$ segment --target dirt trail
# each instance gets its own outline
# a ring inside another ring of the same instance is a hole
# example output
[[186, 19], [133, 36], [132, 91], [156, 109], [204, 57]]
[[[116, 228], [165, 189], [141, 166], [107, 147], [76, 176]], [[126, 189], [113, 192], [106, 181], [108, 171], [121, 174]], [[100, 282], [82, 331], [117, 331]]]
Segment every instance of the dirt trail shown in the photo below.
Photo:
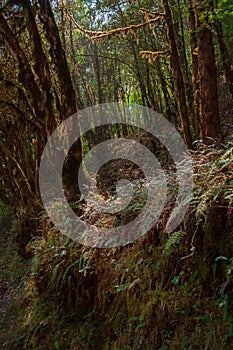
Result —
[[15, 331], [19, 326], [19, 315], [18, 315], [16, 310], [15, 309], [16, 303], [15, 296], [13, 291], [6, 291], [8, 292], [2, 295], [1, 294], [0, 309], [0, 339], [1, 349], [9, 349], [11, 345], [11, 343], [15, 336]]
[[14, 218], [10, 215], [6, 215], [0, 219], [0, 349], [5, 350], [12, 349], [12, 342], [15, 338], [19, 329], [22, 325], [23, 320], [23, 316], [19, 310], [19, 304], [22, 300], [23, 296], [23, 285], [25, 273], [28, 269], [28, 262], [26, 262], [17, 254], [17, 247], [14, 241], [15, 234], [14, 229]]

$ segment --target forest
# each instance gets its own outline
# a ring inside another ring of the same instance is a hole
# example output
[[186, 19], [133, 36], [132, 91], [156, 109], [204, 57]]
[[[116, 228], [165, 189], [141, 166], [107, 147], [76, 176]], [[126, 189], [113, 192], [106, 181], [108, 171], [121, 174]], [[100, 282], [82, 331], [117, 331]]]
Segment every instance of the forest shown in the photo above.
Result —
[[3, 350], [223, 350], [233, 349], [233, 0], [0, 0], [0, 333], [0, 345]]

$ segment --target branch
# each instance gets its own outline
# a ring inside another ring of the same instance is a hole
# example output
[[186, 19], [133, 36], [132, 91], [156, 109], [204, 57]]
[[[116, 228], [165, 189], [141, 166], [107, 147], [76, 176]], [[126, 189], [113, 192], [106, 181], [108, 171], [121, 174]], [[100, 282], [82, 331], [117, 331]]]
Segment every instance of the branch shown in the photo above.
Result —
[[[135, 73], [136, 73], [136, 72], [135, 68], [128, 63], [123, 60], [122, 60], [119, 58], [117, 58], [113, 56], [111, 57], [112, 56], [101, 55], [97, 55], [99, 58], [108, 59], [118, 62], [127, 66]], [[77, 54], [78, 57], [93, 57], [96, 55], [92, 54]]]
[[139, 10], [143, 13], [144, 13], [154, 16], [160, 16], [164, 17], [165, 16], [165, 12], [161, 12], [161, 13], [151, 11], [144, 8], [142, 8]]
[[65, 10], [67, 14], [79, 31], [87, 35], [92, 39], [99, 39], [104, 37], [108, 37], [117, 34], [125, 34], [134, 33], [140, 29], [147, 26], [152, 23], [154, 23], [158, 21], [163, 19], [164, 15], [165, 14], [159, 14], [157, 17], [153, 18], [146, 22], [134, 25], [131, 25], [126, 27], [113, 29], [109, 31], [95, 31], [84, 29], [77, 23], [73, 16], [74, 15], [71, 15], [67, 9]]
[[[6, 84], [7, 88], [11, 87], [12, 89], [16, 88], [19, 94], [19, 99], [26, 104], [26, 109], [27, 107], [30, 111], [30, 112], [34, 118], [27, 118], [27, 114], [26, 114], [21, 111], [24, 115], [24, 117], [33, 124], [39, 127], [39, 128], [44, 127], [44, 123], [45, 124], [43, 120], [37, 119], [40, 121], [36, 122], [37, 118], [35, 113], [35, 109], [30, 105], [29, 101], [21, 87], [19, 86], [15, 83], [0, 76], [0, 82], [4, 82]], [[12, 105], [9, 101], [1, 100], [1, 103], [9, 104], [10, 105], [15, 106], [12, 102]]]
[[161, 55], [163, 55], [169, 53], [170, 51], [168, 48], [167, 50], [159, 51], [140, 51], [140, 53], [143, 59], [144, 59], [144, 58], [148, 60], [148, 64], [149, 63], [155, 62], [157, 58]]
[[27, 189], [29, 197], [41, 208], [43, 208], [42, 207], [38, 199], [35, 195], [24, 172], [22, 168], [16, 159], [7, 147], [1, 142], [0, 142], [2, 150], [10, 157], [15, 164], [21, 175], [23, 179]]
[[[9, 49], [14, 58], [18, 63], [21, 76], [23, 80], [22, 83], [26, 90], [30, 95], [33, 102], [35, 106], [33, 107], [37, 108], [39, 103], [40, 103], [41, 97], [40, 91], [36, 85], [32, 70], [28, 60], [24, 52], [20, 46], [16, 38], [8, 25], [8, 23], [0, 11], [0, 32], [6, 45]], [[26, 75], [28, 76], [26, 80]]]
[[43, 125], [41, 125], [32, 118], [33, 119], [27, 118], [27, 113], [25, 113], [17, 106], [13, 103], [11, 102], [0, 99], [0, 104], [8, 106], [11, 108], [13, 108], [16, 112], [17, 113], [24, 119], [26, 118], [26, 120], [34, 126], [38, 127], [39, 129], [40, 130], [42, 126]]

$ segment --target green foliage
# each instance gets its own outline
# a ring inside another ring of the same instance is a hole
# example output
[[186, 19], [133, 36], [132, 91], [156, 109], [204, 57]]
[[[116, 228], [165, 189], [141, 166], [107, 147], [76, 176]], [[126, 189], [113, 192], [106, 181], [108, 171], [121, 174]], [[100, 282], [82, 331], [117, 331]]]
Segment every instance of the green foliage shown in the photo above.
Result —
[[211, 210], [211, 205], [220, 203], [221, 200], [227, 201], [231, 206], [233, 202], [232, 192], [233, 190], [233, 184], [232, 180], [233, 172], [233, 148], [230, 148], [219, 157], [217, 151], [214, 155], [213, 151], [208, 154], [214, 157], [214, 161], [212, 160], [207, 164], [208, 168], [208, 172], [207, 176], [203, 180], [201, 197], [198, 192], [199, 202], [196, 212], [196, 217], [198, 221], [204, 221], [207, 226], [208, 224], [208, 217]]
[[9, 210], [9, 207], [0, 201], [0, 219], [4, 216], [6, 215]]
[[181, 231], [177, 231], [177, 232], [172, 233], [165, 244], [164, 249], [165, 254], [169, 256], [170, 255], [177, 249], [177, 247], [181, 242], [186, 235], [186, 232]]

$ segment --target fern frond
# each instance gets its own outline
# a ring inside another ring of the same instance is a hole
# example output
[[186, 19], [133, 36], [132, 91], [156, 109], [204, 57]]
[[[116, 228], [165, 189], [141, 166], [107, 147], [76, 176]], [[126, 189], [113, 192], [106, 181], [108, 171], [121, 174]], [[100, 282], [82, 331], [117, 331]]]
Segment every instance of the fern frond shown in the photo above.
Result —
[[186, 232], [182, 231], [176, 231], [178, 232], [174, 232], [168, 239], [166, 243], [164, 249], [164, 253], [165, 251], [166, 255], [171, 255], [169, 254], [173, 253], [175, 247], [179, 245], [183, 238], [186, 234]]

